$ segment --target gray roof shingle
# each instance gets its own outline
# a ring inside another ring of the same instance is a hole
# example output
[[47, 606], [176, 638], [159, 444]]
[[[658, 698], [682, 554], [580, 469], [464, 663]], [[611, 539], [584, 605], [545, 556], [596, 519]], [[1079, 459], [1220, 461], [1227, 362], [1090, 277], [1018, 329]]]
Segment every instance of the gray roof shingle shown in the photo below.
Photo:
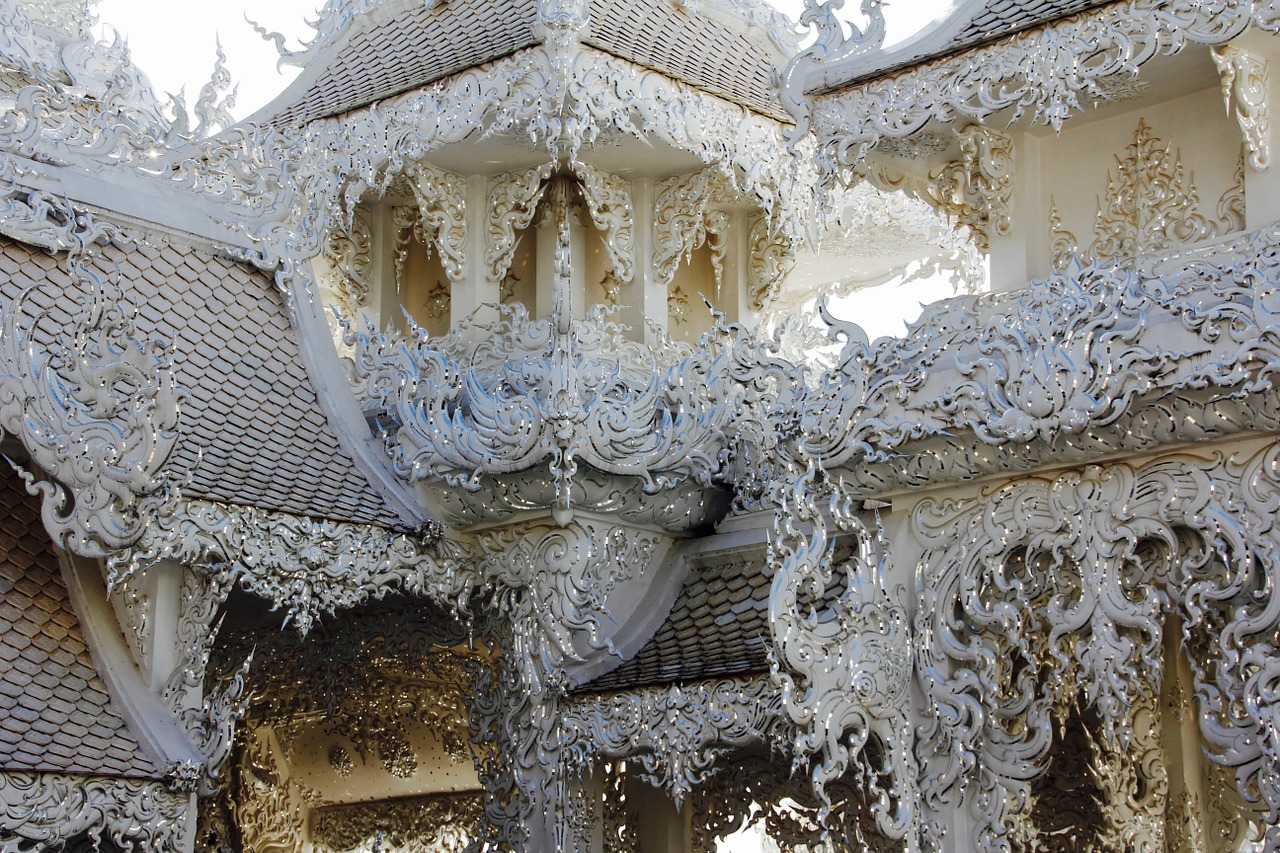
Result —
[[[137, 307], [136, 326], [140, 337], [157, 337], [174, 343], [173, 361], [178, 383], [188, 391], [179, 426], [183, 437], [171, 465], [176, 472], [194, 471], [185, 496], [256, 507], [293, 514], [399, 527], [403, 525], [354, 466], [329, 427], [304, 367], [283, 299], [268, 276], [245, 265], [192, 248], [167, 244], [159, 246], [104, 246], [91, 265], [105, 275], [118, 269], [125, 301]], [[63, 259], [6, 239], [0, 239], [0, 296], [9, 301], [30, 288], [25, 311], [33, 317], [43, 311], [36, 339], [47, 342], [69, 325], [81, 302], [62, 293], [83, 290], [83, 284], [71, 279]]]
[[[340, 114], [434, 82], [539, 43], [536, 0], [457, 0], [446, 4], [414, 4], [389, 18], [375, 10], [334, 39], [337, 51], [324, 67], [304, 71], [298, 82], [251, 120], [282, 127]], [[690, 12], [667, 0], [592, 0], [585, 44], [696, 86], [766, 115], [786, 119], [772, 75], [785, 60], [763, 33]], [[322, 62], [328, 51], [320, 47], [310, 62]]]
[[92, 660], [79, 623], [71, 607], [54, 548], [41, 523], [39, 499], [28, 495], [20, 478], [6, 465], [0, 467], [0, 770], [30, 771], [159, 778], [160, 772], [143, 751], [112, 702]]
[[955, 37], [950, 44], [951, 50], [959, 50], [997, 39], [1096, 7], [1109, 3], [1115, 0], [988, 0], [984, 9], [972, 19]]
[[690, 574], [666, 621], [636, 656], [610, 672], [580, 687], [577, 692], [593, 692], [708, 679], [768, 670], [768, 604], [772, 580], [766, 574], [762, 554], [692, 565]]

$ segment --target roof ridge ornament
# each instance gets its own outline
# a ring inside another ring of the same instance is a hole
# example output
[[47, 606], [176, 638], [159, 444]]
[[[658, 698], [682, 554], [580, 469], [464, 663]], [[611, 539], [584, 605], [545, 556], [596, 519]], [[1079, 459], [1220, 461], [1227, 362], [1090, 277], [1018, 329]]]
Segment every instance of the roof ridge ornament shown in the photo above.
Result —
[[850, 23], [848, 32], [836, 12], [844, 6], [845, 0], [829, 0], [821, 4], [816, 0], [805, 0], [805, 9], [800, 15], [799, 24], [816, 33], [817, 37], [813, 44], [790, 60], [780, 75], [781, 98], [785, 107], [796, 119], [796, 127], [787, 133], [793, 145], [808, 134], [811, 125], [810, 112], [805, 89], [814, 70], [823, 66], [832, 67], [880, 49], [885, 42], [886, 22], [883, 9], [884, 0], [862, 0], [861, 12], [869, 21], [864, 29]]
[[348, 27], [359, 18], [384, 6], [421, 5], [425, 11], [430, 11], [440, 0], [338, 0], [326, 0], [325, 4], [319, 11], [316, 19], [306, 21], [315, 34], [297, 50], [290, 50], [285, 46], [286, 36], [277, 31], [270, 31], [245, 15], [245, 20], [263, 40], [273, 44], [279, 56], [277, 67], [290, 66], [305, 67], [311, 59], [341, 36]]

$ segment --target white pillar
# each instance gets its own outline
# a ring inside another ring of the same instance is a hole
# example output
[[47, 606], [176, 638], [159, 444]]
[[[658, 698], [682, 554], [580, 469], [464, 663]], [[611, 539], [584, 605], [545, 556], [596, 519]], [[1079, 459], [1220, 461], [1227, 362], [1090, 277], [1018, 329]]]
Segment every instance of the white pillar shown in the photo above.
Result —
[[1049, 251], [1049, 222], [1041, 191], [1040, 140], [1028, 133], [1016, 133], [1012, 135], [1014, 167], [1012, 200], [1010, 204], [1011, 224], [1007, 234], [991, 234], [990, 239], [990, 290], [996, 293], [1024, 288], [1031, 279], [1050, 273]]
[[[467, 232], [467, 244], [466, 259], [461, 283], [451, 288], [451, 321], [453, 325], [470, 316], [485, 304], [497, 305], [500, 301], [500, 282], [490, 280], [485, 262], [485, 224], [488, 205], [488, 179], [483, 176], [474, 175], [467, 178], [466, 214]], [[487, 310], [476, 317], [481, 323], [498, 319], [495, 311]]]
[[654, 223], [655, 188], [653, 179], [643, 178], [633, 182], [635, 269], [632, 281], [624, 284], [621, 290], [621, 300], [624, 307], [621, 316], [622, 322], [631, 328], [633, 336], [638, 340], [646, 339], [644, 316], [665, 331], [668, 327], [667, 287], [660, 282], [654, 268]]

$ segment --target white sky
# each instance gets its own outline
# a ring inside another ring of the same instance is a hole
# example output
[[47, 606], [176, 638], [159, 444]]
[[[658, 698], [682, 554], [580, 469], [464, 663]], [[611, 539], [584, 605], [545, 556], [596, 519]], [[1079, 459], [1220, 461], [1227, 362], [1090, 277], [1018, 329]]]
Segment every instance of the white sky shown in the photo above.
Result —
[[[279, 93], [298, 72], [289, 66], [277, 72], [275, 46], [262, 40], [245, 21], [246, 15], [269, 30], [284, 33], [291, 48], [310, 38], [311, 31], [304, 22], [314, 16], [323, 0], [279, 0], [158, 3], [154, 0], [98, 0], [98, 17], [103, 24], [112, 26], [128, 40], [136, 63], [148, 74], [159, 96], [185, 88], [190, 103], [211, 74], [215, 58], [215, 39], [220, 38], [228, 57], [229, 71], [239, 87], [236, 105], [232, 112], [238, 118], [244, 118]], [[888, 43], [900, 41], [947, 7], [949, 0], [899, 0], [895, 6], [885, 5], [889, 22]], [[803, 7], [803, 0], [769, 0], [794, 18]], [[844, 14], [857, 21], [858, 0], [846, 0]]]

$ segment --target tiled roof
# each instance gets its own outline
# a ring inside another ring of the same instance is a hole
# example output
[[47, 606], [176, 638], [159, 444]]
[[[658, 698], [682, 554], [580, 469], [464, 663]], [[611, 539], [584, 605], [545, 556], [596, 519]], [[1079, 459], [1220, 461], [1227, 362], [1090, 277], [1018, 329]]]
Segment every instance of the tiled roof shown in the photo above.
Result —
[[23, 484], [7, 464], [0, 467], [0, 770], [20, 770], [159, 778], [156, 766], [142, 754], [137, 742], [113, 704], [91, 658], [78, 620], [72, 609], [53, 546], [40, 521], [39, 500], [27, 494]]
[[[455, 0], [446, 4], [415, 4], [385, 21], [376, 9], [336, 39], [337, 55], [310, 75], [306, 70], [296, 83], [254, 120], [279, 127], [341, 114], [497, 59], [537, 43], [537, 0]], [[691, 14], [670, 0], [592, 0], [586, 44], [681, 80], [762, 113], [784, 119], [772, 74], [786, 58], [776, 54], [766, 35], [731, 26], [708, 15]], [[322, 47], [312, 62], [325, 62]]]
[[757, 555], [694, 565], [669, 617], [637, 655], [614, 670], [579, 688], [578, 692], [592, 692], [678, 682], [686, 682], [768, 670], [768, 604], [771, 582], [764, 570], [763, 556]]
[[[283, 299], [267, 276], [246, 266], [190, 247], [105, 247], [95, 263], [103, 272], [118, 268], [126, 301], [136, 306], [138, 334], [173, 341], [176, 379], [188, 392], [181, 419], [182, 441], [172, 464], [179, 473], [196, 466], [185, 496], [259, 507], [299, 515], [398, 527], [401, 523], [359, 473], [329, 427], [303, 365]], [[29, 315], [47, 311], [39, 327], [45, 338], [68, 325], [80, 302], [63, 294], [81, 287], [67, 274], [65, 260], [8, 240], [0, 240], [0, 296], [11, 301], [23, 289], [34, 288], [25, 306]]]
[[584, 42], [602, 50], [685, 82], [766, 115], [785, 119], [773, 75], [786, 58], [775, 54], [767, 38], [758, 33], [748, 34], [705, 15], [691, 14], [668, 0], [645, 0], [641, 2], [619, 2], [615, 0], [593, 0], [590, 27]]
[[507, 55], [535, 42], [536, 0], [512, 0], [503, 3], [492, 0], [455, 0], [439, 4], [416, 3], [407, 11], [380, 25], [358, 27], [341, 48], [338, 56], [325, 67], [308, 87], [270, 118], [270, 124], [282, 126], [340, 114]]
[[988, 0], [985, 8], [968, 23], [952, 40], [950, 47], [955, 50], [998, 39], [1016, 32], [1043, 24], [1112, 2], [1114, 0]]
[[[817, 91], [826, 93], [839, 90], [942, 57], [961, 52], [1112, 3], [1118, 0], [984, 0], [973, 13], [962, 8], [950, 21], [941, 23], [915, 42], [909, 40], [901, 46], [867, 54], [856, 61], [856, 65], [839, 74], [833, 73], [819, 84]], [[969, 15], [967, 20], [960, 19], [962, 15]]]

